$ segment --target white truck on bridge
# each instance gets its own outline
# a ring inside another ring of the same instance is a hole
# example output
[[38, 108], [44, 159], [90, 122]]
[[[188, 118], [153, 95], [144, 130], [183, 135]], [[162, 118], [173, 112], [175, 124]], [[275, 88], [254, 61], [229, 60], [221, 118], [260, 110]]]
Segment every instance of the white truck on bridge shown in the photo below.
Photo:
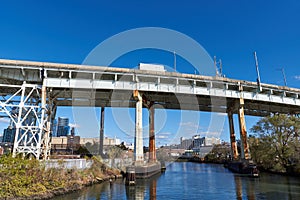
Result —
[[143, 70], [154, 71], [160, 71], [164, 72], [166, 71], [164, 67], [164, 65], [154, 64], [140, 63], [139, 66], [139, 70]]

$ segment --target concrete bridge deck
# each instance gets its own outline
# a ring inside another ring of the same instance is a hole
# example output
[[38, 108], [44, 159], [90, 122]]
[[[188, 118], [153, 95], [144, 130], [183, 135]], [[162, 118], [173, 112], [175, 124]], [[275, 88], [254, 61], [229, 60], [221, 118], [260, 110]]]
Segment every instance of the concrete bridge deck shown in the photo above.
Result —
[[103, 138], [103, 127], [104, 107], [135, 107], [136, 113], [135, 146], [135, 164], [144, 163], [143, 153], [142, 112], [142, 106], [149, 109], [149, 163], [156, 162], [155, 145], [154, 114], [155, 108], [191, 110], [227, 113], [228, 115], [232, 152], [233, 158], [238, 159], [233, 122], [233, 114], [238, 114], [241, 139], [241, 159], [250, 159], [245, 120], [244, 115], [265, 116], [271, 113], [300, 114], [300, 89], [272, 85], [226, 78], [205, 76], [162, 71], [152, 71], [122, 68], [52, 63], [6, 60], [0, 60], [0, 117], [8, 116], [12, 121], [16, 130], [13, 154], [19, 153], [34, 154], [37, 158], [42, 157], [47, 158], [50, 151], [49, 142], [50, 144], [51, 123], [54, 119], [57, 106], [82, 106], [101, 107], [101, 123], [100, 131]]
[[57, 105], [62, 106], [78, 106], [131, 107], [135, 107], [135, 102], [132, 96], [132, 91], [137, 90], [142, 91], [145, 96], [150, 100], [168, 109], [180, 109], [219, 112], [227, 112], [227, 108], [233, 105], [238, 98], [243, 98], [245, 103], [244, 107], [246, 115], [264, 116], [270, 113], [300, 113], [300, 89], [286, 87], [267, 84], [261, 84], [261, 91], [259, 91], [258, 86], [256, 82], [252, 82], [219, 77], [215, 77], [169, 72], [159, 72], [143, 70], [97, 66], [91, 66], [68, 64], [51, 63], [8, 60], [0, 60], [0, 80], [1, 96], [13, 93], [16, 88], [10, 87], [6, 87], [6, 85], [20, 85], [25, 81], [30, 84], [44, 84], [47, 88], [51, 88], [53, 97], [55, 96]]

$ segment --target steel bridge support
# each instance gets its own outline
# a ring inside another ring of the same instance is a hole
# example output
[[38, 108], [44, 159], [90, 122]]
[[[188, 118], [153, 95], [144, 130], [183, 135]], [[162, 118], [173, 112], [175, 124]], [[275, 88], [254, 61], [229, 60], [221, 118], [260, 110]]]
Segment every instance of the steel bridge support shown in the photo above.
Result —
[[228, 119], [229, 123], [230, 135], [231, 151], [232, 159], [235, 160], [237, 160], [238, 156], [238, 154], [236, 142], [235, 132], [234, 127], [233, 114], [231, 110], [229, 111], [228, 112]]
[[11, 129], [14, 134], [13, 149], [12, 155], [14, 157], [19, 154], [22, 154], [24, 156], [29, 156], [31, 155], [38, 159], [42, 158], [47, 159], [50, 153], [50, 123], [49, 112], [50, 112], [47, 108], [47, 89], [45, 86], [41, 86], [33, 84], [26, 84], [25, 82], [21, 85], [16, 85], [0, 84], [0, 87], [8, 89], [11, 91], [12, 95], [1, 97], [0, 102], [0, 113], [2, 113], [9, 117], [11, 121]]
[[134, 157], [135, 165], [142, 165], [144, 162], [143, 145], [143, 141], [142, 118], [142, 114], [143, 100], [141, 95], [138, 90], [135, 90], [133, 94], [133, 96], [136, 101], [136, 109], [135, 128], [135, 132], [134, 151]]
[[244, 113], [244, 99], [242, 98], [240, 98], [238, 112], [239, 125], [240, 129], [241, 147], [241, 159], [246, 159], [246, 160], [250, 159], [249, 146], [247, 140], [247, 136], [246, 125]]
[[155, 131], [154, 120], [155, 110], [153, 102], [151, 102], [148, 109], [149, 109], [149, 162], [156, 162], [156, 155], [155, 138]]

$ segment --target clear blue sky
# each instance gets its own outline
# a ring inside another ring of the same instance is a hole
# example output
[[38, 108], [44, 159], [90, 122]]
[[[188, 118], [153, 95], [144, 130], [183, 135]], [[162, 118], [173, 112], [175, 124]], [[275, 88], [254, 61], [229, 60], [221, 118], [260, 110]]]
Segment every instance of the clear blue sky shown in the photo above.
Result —
[[[63, 1], [54, 0], [50, 1], [2, 1], [0, 5], [0, 58], [68, 63], [82, 63], [90, 51], [107, 38], [126, 30], [143, 27], [161, 27], [171, 29], [187, 35], [202, 45], [211, 56], [215, 55], [222, 60], [224, 73], [228, 78], [256, 81], [256, 73], [252, 52], [257, 51], [262, 82], [280, 85], [284, 84], [281, 72], [277, 69], [284, 67], [287, 78], [288, 86], [299, 88], [300, 78], [300, 28], [299, 24], [300, 16], [300, 3], [296, 0], [277, 1], [265, 0], [240, 1], [228, 0], [204, 0], [174, 1], [169, 0], [135, 1], [79, 1], [75, 0]], [[169, 111], [164, 114], [165, 118], [165, 123], [158, 134], [158, 144], [171, 143], [173, 139], [183, 135], [190, 137], [195, 132], [206, 132], [209, 125], [210, 113], [201, 113], [199, 124], [189, 123], [188, 116], [183, 123], [179, 111]], [[172, 66], [173, 61], [172, 56], [163, 52], [151, 51], [131, 52], [112, 63], [118, 67], [134, 67], [141, 61], [159, 63]], [[106, 109], [105, 134], [109, 136], [116, 136], [129, 141], [130, 137], [123, 133], [113, 119], [112, 109]], [[92, 137], [98, 134], [97, 127], [88, 129], [83, 122], [74, 122], [70, 108], [60, 108], [57, 115], [70, 117], [72, 123], [80, 124], [79, 132], [86, 136]], [[187, 72], [188, 64], [179, 58], [177, 68], [179, 72]], [[226, 118], [221, 138], [228, 141], [228, 127]], [[254, 117], [246, 117], [248, 130], [258, 119]], [[0, 132], [8, 125], [0, 120]], [[94, 116], [99, 116], [99, 112], [96, 108]], [[145, 111], [145, 123], [147, 123], [147, 115]], [[178, 130], [180, 123], [183, 128]], [[238, 125], [236, 121], [236, 128], [238, 133]], [[83, 131], [88, 130], [89, 134]], [[117, 108], [114, 112], [118, 112]]]

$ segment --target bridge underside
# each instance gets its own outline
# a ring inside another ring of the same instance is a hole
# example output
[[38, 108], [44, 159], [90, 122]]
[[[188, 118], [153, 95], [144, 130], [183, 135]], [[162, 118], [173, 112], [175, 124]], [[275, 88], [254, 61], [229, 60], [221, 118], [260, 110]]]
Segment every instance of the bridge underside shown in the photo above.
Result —
[[[135, 108], [135, 101], [132, 95], [132, 90], [128, 91], [120, 90], [89, 90], [49, 88], [51, 98], [55, 101], [57, 106], [71, 106], [94, 107], [126, 107]], [[154, 92], [144, 91], [140, 91], [148, 100], [158, 105], [157, 108], [187, 110], [227, 113], [227, 109], [236, 104], [239, 99], [233, 98], [226, 98], [201, 95], [195, 95]], [[262, 101], [253, 101], [245, 99], [245, 115], [258, 116], [266, 116], [272, 113], [295, 114], [300, 114], [300, 106], [287, 105], [282, 106], [282, 104]], [[11, 87], [7, 87], [7, 85], [0, 85], [0, 96], [3, 98], [7, 97], [17, 92], [19, 88]], [[236, 110], [233, 114], [237, 114]], [[36, 98], [40, 98], [38, 95]]]
[[[135, 108], [135, 101], [132, 95], [133, 91], [115, 90], [88, 90], [51, 88], [52, 92], [51, 93], [56, 102], [57, 106], [67, 106], [100, 107], [126, 107]], [[225, 98], [201, 95], [194, 95], [154, 92], [144, 91], [140, 91], [147, 99], [157, 105], [156, 108], [187, 110], [227, 113], [229, 108], [236, 104], [239, 99], [233, 98]], [[272, 113], [295, 114], [300, 113], [300, 106], [285, 105], [262, 101], [257, 101], [245, 100], [245, 104], [244, 109], [245, 115], [258, 116], [266, 116]], [[236, 110], [232, 113], [239, 114]]]

